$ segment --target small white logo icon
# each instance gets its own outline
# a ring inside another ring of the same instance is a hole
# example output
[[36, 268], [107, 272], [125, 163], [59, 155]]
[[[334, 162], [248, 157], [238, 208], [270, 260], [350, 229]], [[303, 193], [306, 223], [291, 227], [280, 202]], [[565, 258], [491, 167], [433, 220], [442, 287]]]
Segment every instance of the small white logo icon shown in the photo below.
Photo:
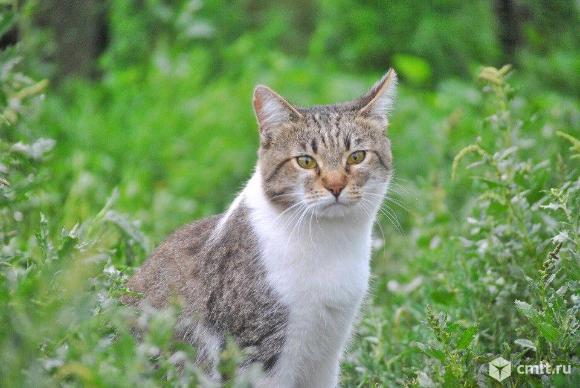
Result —
[[489, 362], [489, 375], [493, 378], [500, 382], [507, 378], [511, 375], [511, 363], [507, 360], [501, 357], [499, 357]]

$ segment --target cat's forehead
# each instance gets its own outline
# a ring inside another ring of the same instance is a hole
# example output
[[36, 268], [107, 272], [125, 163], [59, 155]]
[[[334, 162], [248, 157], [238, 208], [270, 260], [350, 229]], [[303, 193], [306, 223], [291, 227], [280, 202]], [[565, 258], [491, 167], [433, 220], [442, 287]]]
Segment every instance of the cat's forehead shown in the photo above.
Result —
[[299, 137], [301, 141], [306, 141], [312, 145], [315, 150], [331, 149], [336, 148], [344, 148], [349, 149], [367, 141], [372, 141], [376, 136], [381, 134], [382, 131], [370, 125], [363, 120], [357, 119], [356, 113], [341, 106], [331, 105], [304, 109], [300, 109], [303, 118], [298, 125], [299, 129]]
[[348, 125], [355, 119], [351, 115], [337, 111], [324, 111], [314, 110], [304, 114], [304, 118], [305, 124], [309, 127], [318, 127], [322, 129], [330, 129], [336, 126], [344, 125]]
[[304, 108], [298, 108], [299, 111], [303, 116], [307, 122], [311, 123], [313, 122], [317, 124], [330, 124], [340, 119], [342, 122], [354, 121], [356, 116], [356, 112], [350, 104], [341, 103], [343, 104], [324, 105], [320, 105]]

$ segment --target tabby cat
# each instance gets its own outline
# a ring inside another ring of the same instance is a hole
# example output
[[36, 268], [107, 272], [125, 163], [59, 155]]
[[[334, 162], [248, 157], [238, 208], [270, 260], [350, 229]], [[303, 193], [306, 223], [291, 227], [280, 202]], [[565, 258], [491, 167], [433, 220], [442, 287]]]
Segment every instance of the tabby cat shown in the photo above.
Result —
[[294, 106], [266, 86], [257, 86], [254, 91], [253, 104], [259, 126], [260, 144], [257, 164], [252, 177], [225, 213], [200, 220], [181, 228], [164, 241], [128, 282], [128, 288], [141, 296], [126, 297], [125, 302], [140, 307], [163, 308], [176, 299], [181, 301], [182, 308], [175, 331], [178, 338], [194, 345], [198, 350], [197, 363], [218, 378], [216, 365], [226, 338], [232, 338], [248, 354], [241, 368], [257, 362], [265, 372], [256, 385], [262, 387], [335, 387], [338, 383], [340, 361], [369, 284], [372, 227], [389, 185], [393, 170], [390, 142], [386, 135], [389, 112], [393, 104], [397, 78], [392, 68], [362, 97], [351, 102], [305, 108]]

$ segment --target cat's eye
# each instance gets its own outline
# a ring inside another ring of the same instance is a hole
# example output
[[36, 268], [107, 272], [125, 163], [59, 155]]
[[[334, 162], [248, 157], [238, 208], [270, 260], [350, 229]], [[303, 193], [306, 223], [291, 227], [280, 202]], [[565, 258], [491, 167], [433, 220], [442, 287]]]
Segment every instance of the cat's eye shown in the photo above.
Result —
[[298, 156], [296, 159], [299, 166], [305, 169], [313, 169], [317, 167], [317, 163], [314, 158], [311, 157], [306, 155], [301, 155], [303, 156]]
[[361, 163], [365, 158], [366, 156], [366, 152], [361, 150], [352, 153], [348, 156], [347, 160], [347, 164], [352, 165]]

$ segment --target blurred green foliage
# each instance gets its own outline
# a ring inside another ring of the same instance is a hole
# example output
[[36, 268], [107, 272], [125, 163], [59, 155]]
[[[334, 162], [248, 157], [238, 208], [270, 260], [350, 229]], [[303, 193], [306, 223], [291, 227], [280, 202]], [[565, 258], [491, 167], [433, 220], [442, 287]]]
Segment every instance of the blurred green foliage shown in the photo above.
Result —
[[[393, 190], [376, 229], [373, 294], [343, 368], [343, 386], [470, 386], [494, 384], [481, 368], [500, 354], [517, 364], [544, 361], [575, 364], [574, 376], [515, 376], [513, 386], [578, 386], [578, 296], [579, 132], [577, 6], [571, 1], [518, 1], [520, 38], [515, 55], [516, 73], [487, 68], [481, 73], [481, 65], [499, 65], [509, 56], [500, 40], [497, 14], [492, 2], [355, 1], [187, 1], [131, 0], [106, 3], [107, 44], [94, 66], [101, 73], [97, 78], [59, 77], [53, 58], [60, 54], [50, 27], [36, 21], [42, 2], [28, 1], [19, 9], [1, 2], [0, 33], [18, 26], [20, 42], [2, 51], [0, 58], [0, 320], [0, 385], [51, 386], [194, 385], [203, 378], [191, 365], [196, 350], [170, 340], [176, 307], [160, 312], [135, 312], [118, 305], [126, 277], [171, 230], [191, 220], [223, 211], [253, 171], [258, 141], [250, 99], [254, 84], [265, 82], [299, 105], [322, 104], [351, 99], [363, 93], [390, 65], [401, 74], [401, 89], [389, 129], [397, 171]], [[232, 376], [240, 353], [231, 346], [223, 354], [223, 374]], [[136, 342], [128, 328], [133, 319], [150, 329], [142, 342]], [[180, 375], [173, 364], [181, 360], [188, 366]]]

